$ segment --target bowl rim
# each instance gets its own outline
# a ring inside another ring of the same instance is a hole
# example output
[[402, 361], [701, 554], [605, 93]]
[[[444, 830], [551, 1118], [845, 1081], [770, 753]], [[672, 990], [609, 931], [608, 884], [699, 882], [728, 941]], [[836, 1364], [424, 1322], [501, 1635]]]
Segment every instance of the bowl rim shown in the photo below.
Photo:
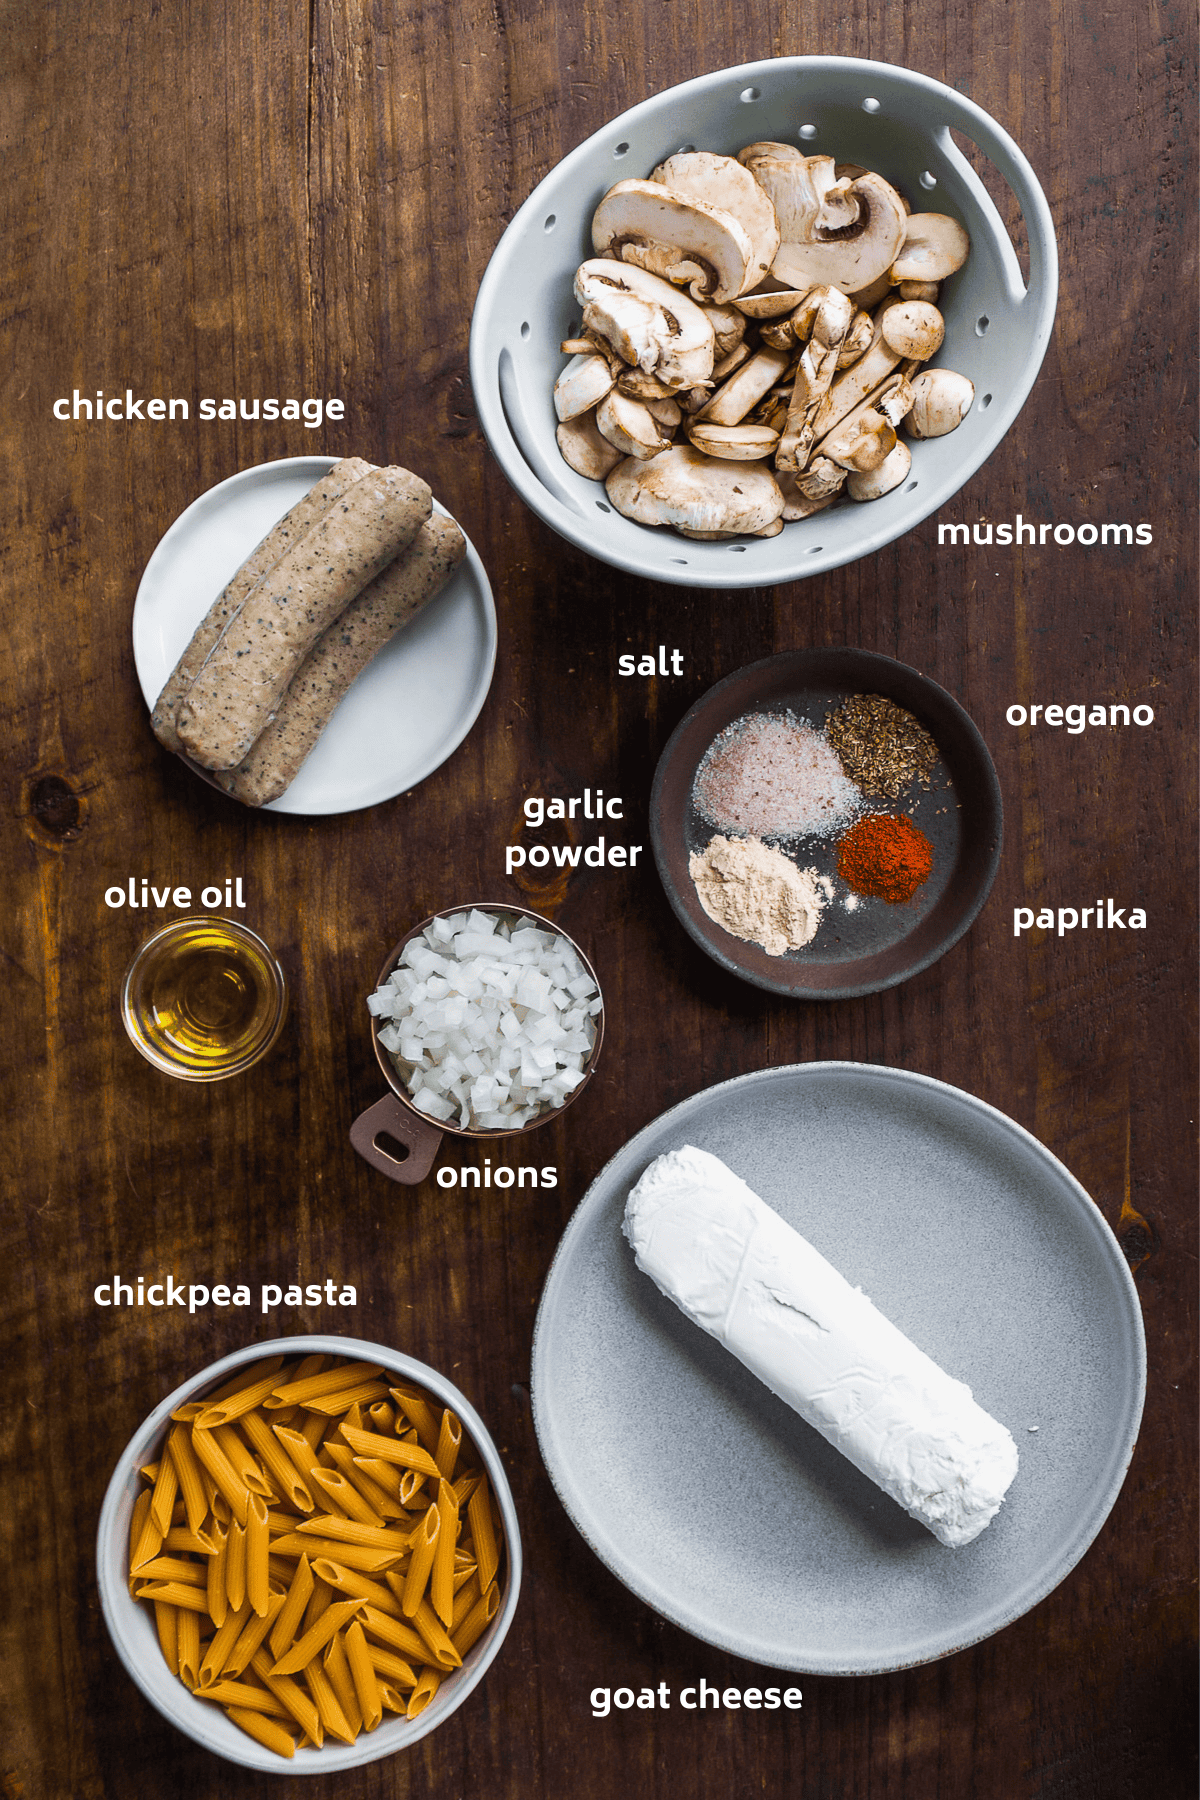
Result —
[[[452, 1381], [421, 1360], [372, 1340], [316, 1332], [248, 1343], [195, 1373], [159, 1402], [130, 1438], [110, 1477], [100, 1512], [96, 1544], [97, 1586], [104, 1622], [117, 1657], [143, 1696], [163, 1718], [205, 1749], [234, 1764], [278, 1775], [321, 1775], [364, 1766], [406, 1750], [447, 1720], [471, 1694], [498, 1655], [516, 1612], [522, 1579], [523, 1555], [516, 1506], [497, 1446], [479, 1414]], [[285, 1760], [228, 1723], [217, 1708], [190, 1705], [193, 1697], [176, 1676], [171, 1676], [179, 1703], [170, 1705], [144, 1674], [141, 1657], [127, 1626], [144, 1609], [127, 1591], [127, 1518], [122, 1517], [122, 1505], [137, 1485], [138, 1469], [176, 1407], [246, 1364], [276, 1353], [327, 1354], [379, 1362], [402, 1378], [428, 1389], [459, 1416], [486, 1469], [505, 1527], [508, 1573], [500, 1611], [460, 1671], [443, 1683], [433, 1701], [415, 1720], [387, 1719], [372, 1733], [360, 1735], [355, 1744], [298, 1753]], [[226, 1739], [219, 1726], [227, 1726], [245, 1745]]]
[[[1058, 261], [1053, 219], [1038, 177], [1018, 145], [985, 109], [936, 78], [898, 64], [841, 56], [772, 57], [710, 71], [653, 94], [605, 122], [552, 167], [512, 217], [494, 249], [477, 292], [470, 330], [469, 367], [477, 413], [490, 449], [508, 481], [543, 522], [573, 545], [616, 570], [672, 585], [730, 590], [778, 586], [850, 564], [889, 546], [949, 502], [983, 466], [1017, 419], [1038, 375], [1050, 340], [1057, 303]], [[899, 521], [886, 514], [873, 526], [866, 520], [854, 543], [815, 549], [804, 538], [787, 568], [759, 568], [753, 558], [727, 552], [777, 541], [750, 538], [706, 545], [645, 526], [646, 554], [638, 554], [634, 540], [607, 543], [564, 479], [559, 483], [537, 444], [529, 456], [510, 424], [502, 392], [502, 363], [515, 367], [493, 324], [509, 275], [508, 266], [559, 184], [622, 134], [727, 82], [731, 88], [824, 74], [919, 92], [930, 103], [929, 141], [948, 164], [988, 227], [998, 263], [1004, 303], [1020, 312], [1026, 347], [1016, 380], [1006, 375], [1002, 395], [980, 426], [971, 454], [956, 461], [951, 472], [923, 482]], [[1025, 285], [1009, 233], [986, 188], [950, 136], [951, 127], [964, 132], [998, 170], [1018, 200], [1028, 229], [1030, 279]], [[657, 539], [686, 550], [686, 557], [652, 556], [649, 547]]]

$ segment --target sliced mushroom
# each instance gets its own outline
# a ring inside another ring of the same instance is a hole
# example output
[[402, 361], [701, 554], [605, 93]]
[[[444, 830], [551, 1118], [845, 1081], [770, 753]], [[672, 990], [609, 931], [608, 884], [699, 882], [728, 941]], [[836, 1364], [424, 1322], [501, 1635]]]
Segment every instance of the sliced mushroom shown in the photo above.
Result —
[[811, 237], [825, 196], [836, 183], [835, 163], [831, 157], [807, 156], [793, 145], [772, 141], [762, 141], [747, 146], [738, 153], [738, 159], [768, 196], [774, 208], [782, 242], [804, 242]]
[[714, 330], [715, 356], [720, 359], [730, 355], [744, 340], [747, 328], [746, 315], [735, 305], [717, 305], [705, 303], [704, 310]]
[[[800, 358], [785, 425], [776, 458], [777, 468], [788, 470], [805, 467], [814, 440], [816, 417], [836, 375], [841, 349], [852, 321], [853, 311], [850, 300], [837, 289], [824, 288], [813, 291], [822, 297], [813, 314], [809, 337]], [[807, 302], [800, 312], [807, 312]]]
[[600, 402], [596, 412], [596, 424], [601, 435], [625, 456], [644, 459], [654, 456], [668, 445], [670, 438], [661, 428], [657, 420], [644, 403], [613, 390]]
[[694, 299], [722, 303], [756, 283], [753, 243], [737, 217], [701, 202], [683, 198], [659, 182], [630, 179], [618, 183], [602, 198], [592, 220], [592, 241], [598, 256], [615, 252], [622, 263], [636, 265], [687, 289]]
[[738, 461], [755, 461], [767, 458], [773, 454], [779, 441], [779, 432], [762, 425], [745, 423], [732, 426], [714, 425], [704, 420], [696, 420], [689, 428], [688, 435], [690, 443], [709, 456]]
[[953, 218], [936, 213], [912, 214], [907, 220], [902, 246], [891, 263], [890, 274], [894, 284], [911, 281], [939, 282], [963, 266], [969, 253], [970, 241], [967, 231]]
[[951, 370], [938, 368], [921, 372], [912, 382], [913, 404], [906, 422], [906, 430], [914, 439], [925, 439], [944, 435], [955, 429], [971, 408], [976, 390], [969, 379]]
[[754, 249], [740, 292], [752, 290], [769, 271], [780, 243], [780, 228], [770, 199], [750, 172], [735, 159], [705, 151], [692, 151], [673, 154], [651, 172], [650, 181], [663, 184], [686, 200], [732, 215], [747, 231]]
[[670, 525], [686, 532], [715, 532], [721, 536], [774, 535], [781, 522], [783, 497], [771, 472], [760, 463], [749, 464], [710, 458], [689, 445], [676, 445], [645, 462], [626, 458], [607, 477], [606, 490], [613, 506], [625, 516], [647, 525]]
[[[836, 497], [836, 490], [818, 498], [811, 498], [803, 492], [796, 476], [789, 472], [781, 472], [777, 477], [784, 500], [782, 518], [784, 522], [795, 522], [811, 516], [831, 505]], [[842, 484], [846, 479], [845, 472], [838, 470]]]
[[744, 340], [713, 365], [713, 380], [717, 383], [723, 382], [749, 359], [752, 353], [750, 346]]
[[575, 354], [556, 380], [553, 395], [556, 412], [560, 421], [565, 422], [593, 409], [613, 386], [613, 377], [607, 361], [595, 353]]
[[561, 454], [573, 470], [589, 479], [602, 481], [621, 459], [623, 453], [602, 436], [597, 426], [595, 412], [588, 412], [559, 424], [556, 430], [556, 437]]
[[870, 346], [874, 335], [874, 323], [869, 313], [859, 309], [853, 316], [851, 326], [846, 335], [838, 360], [839, 369], [848, 366], [862, 356]]
[[765, 348], [752, 355], [706, 402], [697, 416], [714, 424], [733, 425], [740, 423], [745, 416], [772, 387], [787, 368], [790, 358], [786, 352]]
[[899, 196], [881, 176], [870, 172], [855, 180], [850, 191], [860, 206], [860, 216], [854, 225], [826, 235], [815, 221], [806, 240], [783, 242], [772, 266], [775, 276], [796, 286], [818, 283], [835, 287], [847, 294], [857, 293], [891, 267], [905, 239], [906, 214]]
[[928, 302], [897, 299], [880, 311], [880, 326], [884, 341], [902, 358], [914, 358], [924, 361], [934, 356], [943, 343], [945, 329], [943, 317], [937, 308]]
[[898, 487], [908, 476], [911, 466], [911, 454], [903, 441], [897, 441], [888, 455], [875, 469], [864, 472], [854, 471], [846, 479], [846, 492], [853, 501], [863, 502], [878, 498]]
[[761, 290], [738, 298], [735, 303], [736, 309], [750, 319], [774, 319], [790, 313], [805, 300], [808, 289], [797, 289], [779, 285], [771, 291]]
[[836, 376], [818, 411], [814, 423], [814, 435], [818, 441], [876, 390], [895, 370], [900, 358], [884, 341], [880, 327], [876, 321], [871, 345], [858, 360]]
[[857, 308], [872, 314], [882, 300], [890, 294], [893, 286], [889, 271], [885, 271], [872, 282], [849, 296]]
[[909, 381], [902, 373], [897, 373], [870, 396], [870, 404], [886, 418], [893, 427], [897, 427], [913, 406], [913, 391]]
[[850, 471], [866, 472], [877, 468], [891, 452], [896, 442], [896, 432], [885, 416], [868, 403], [864, 403], [839, 424], [819, 445], [819, 454]]
[[671, 434], [679, 427], [683, 417], [682, 410], [677, 400], [670, 398], [655, 398], [646, 400], [646, 407], [666, 433]]
[[560, 345], [560, 352], [568, 356], [587, 355], [595, 353], [595, 344], [589, 338], [583, 337], [563, 339]]
[[847, 470], [823, 456], [818, 456], [813, 459], [808, 468], [794, 477], [795, 485], [800, 494], [810, 500], [817, 501], [833, 498], [845, 484], [847, 477]]
[[604, 339], [626, 363], [658, 377], [671, 391], [710, 379], [714, 358], [714, 331], [703, 310], [670, 283], [640, 268], [594, 258], [581, 265], [575, 277], [575, 296], [584, 311], [585, 327]]
[[675, 391], [664, 383], [656, 376], [622, 364], [616, 379], [616, 385], [620, 392], [647, 403], [670, 398]]

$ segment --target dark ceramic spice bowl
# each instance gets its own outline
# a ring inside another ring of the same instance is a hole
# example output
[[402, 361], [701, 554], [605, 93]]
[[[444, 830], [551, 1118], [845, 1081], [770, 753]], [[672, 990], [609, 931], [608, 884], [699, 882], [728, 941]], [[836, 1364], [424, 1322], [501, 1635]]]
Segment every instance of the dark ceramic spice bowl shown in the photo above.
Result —
[[[658, 764], [651, 797], [650, 824], [655, 860], [669, 901], [688, 934], [721, 967], [767, 992], [803, 999], [838, 999], [864, 995], [897, 985], [936, 962], [969, 930], [988, 896], [998, 868], [1002, 841], [1002, 806], [998, 780], [984, 740], [970, 717], [947, 691], [914, 669], [885, 656], [854, 648], [790, 651], [744, 667], [713, 687], [691, 708], [670, 739]], [[697, 813], [691, 796], [697, 768], [717, 734], [746, 714], [788, 714], [819, 729], [845, 698], [878, 693], [913, 714], [937, 744], [938, 758], [928, 790], [917, 785], [893, 801], [868, 795], [871, 811], [908, 814], [933, 845], [933, 870], [910, 901], [899, 904], [859, 896], [848, 910], [846, 884], [836, 880], [836, 839], [802, 838], [784, 846], [795, 862], [835, 881], [835, 894], [824, 910], [816, 937], [807, 946], [778, 956], [731, 935], [705, 913], [689, 871], [689, 857], [703, 850], [717, 830]]]

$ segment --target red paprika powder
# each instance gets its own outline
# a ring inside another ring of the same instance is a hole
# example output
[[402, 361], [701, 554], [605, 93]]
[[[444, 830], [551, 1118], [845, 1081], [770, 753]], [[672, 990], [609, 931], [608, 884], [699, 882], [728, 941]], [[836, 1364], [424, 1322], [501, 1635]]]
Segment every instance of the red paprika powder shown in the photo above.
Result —
[[930, 875], [933, 860], [932, 847], [927, 837], [908, 818], [874, 814], [859, 820], [839, 841], [837, 873], [856, 892], [895, 904], [908, 901]]

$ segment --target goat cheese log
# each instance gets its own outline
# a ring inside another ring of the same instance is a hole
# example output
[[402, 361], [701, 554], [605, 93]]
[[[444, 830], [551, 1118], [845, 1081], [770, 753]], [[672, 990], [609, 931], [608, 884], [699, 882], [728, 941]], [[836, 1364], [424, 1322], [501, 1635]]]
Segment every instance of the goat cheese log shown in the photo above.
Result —
[[316, 639], [366, 584], [411, 543], [433, 508], [429, 486], [405, 469], [389, 468], [374, 471], [354, 484], [258, 582], [204, 664], [177, 713], [177, 734], [187, 754], [211, 770], [235, 768], [246, 756]]
[[253, 587], [343, 493], [371, 471], [373, 465], [355, 457], [340, 461], [270, 529], [209, 608], [156, 701], [151, 720], [155, 735], [166, 748], [177, 753], [184, 749], [177, 734], [176, 713], [192, 684], [228, 624], [239, 611]]
[[225, 790], [249, 805], [262, 806], [283, 794], [294, 779], [351, 684], [385, 643], [442, 589], [465, 555], [466, 540], [454, 521], [435, 513], [425, 522], [411, 546], [377, 576], [321, 636], [294, 677], [271, 723], [265, 728], [240, 766], [215, 777]]
[[1010, 1433], [975, 1402], [969, 1388], [940, 1369], [717, 1157], [689, 1145], [652, 1162], [628, 1197], [623, 1228], [640, 1268], [695, 1323], [722, 1343], [750, 1370], [945, 1545], [956, 1547], [972, 1542], [994, 1517], [1018, 1468], [1017, 1448]]

